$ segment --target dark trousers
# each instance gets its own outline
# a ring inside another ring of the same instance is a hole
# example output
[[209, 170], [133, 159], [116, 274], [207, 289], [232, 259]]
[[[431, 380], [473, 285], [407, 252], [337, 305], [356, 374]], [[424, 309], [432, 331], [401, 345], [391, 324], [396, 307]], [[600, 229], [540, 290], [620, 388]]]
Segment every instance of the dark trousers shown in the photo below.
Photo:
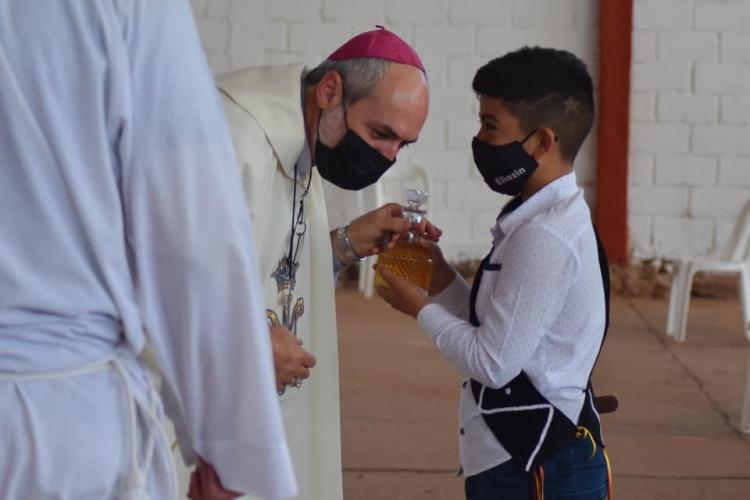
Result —
[[[544, 489], [544, 500], [607, 500], [608, 478], [606, 461], [601, 447], [596, 446], [596, 452], [592, 458], [593, 444], [591, 439], [585, 437], [574, 439], [559, 452], [543, 463]], [[467, 500], [529, 500], [534, 498], [534, 479], [532, 473], [525, 471], [513, 461], [509, 461], [476, 475], [467, 478], [465, 482], [465, 491]]]

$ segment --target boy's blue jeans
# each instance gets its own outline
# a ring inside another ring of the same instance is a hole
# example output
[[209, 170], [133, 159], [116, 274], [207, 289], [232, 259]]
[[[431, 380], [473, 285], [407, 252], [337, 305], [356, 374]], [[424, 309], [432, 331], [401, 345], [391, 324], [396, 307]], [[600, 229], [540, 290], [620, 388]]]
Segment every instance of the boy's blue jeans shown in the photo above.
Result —
[[[607, 500], [608, 478], [606, 461], [601, 447], [597, 446], [595, 455], [591, 457], [593, 449], [592, 440], [587, 438], [575, 438], [559, 452], [543, 464], [544, 478], [544, 500], [562, 499], [567, 500]], [[465, 482], [466, 500], [529, 500], [533, 498], [534, 490], [534, 480], [531, 472], [526, 472], [513, 461], [509, 461], [474, 476], [468, 477]]]

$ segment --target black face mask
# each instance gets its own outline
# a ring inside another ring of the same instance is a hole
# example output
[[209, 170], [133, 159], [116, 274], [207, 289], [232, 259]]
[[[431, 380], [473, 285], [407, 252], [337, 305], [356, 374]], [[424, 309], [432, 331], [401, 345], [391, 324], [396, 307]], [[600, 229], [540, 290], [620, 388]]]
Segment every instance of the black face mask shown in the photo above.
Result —
[[347, 132], [338, 145], [331, 147], [321, 143], [319, 130], [321, 113], [318, 123], [318, 138], [316, 142], [315, 155], [316, 165], [321, 176], [328, 181], [341, 188], [349, 190], [360, 190], [375, 183], [396, 162], [387, 158], [361, 138], [358, 134], [349, 128], [346, 118], [346, 109], [344, 109], [344, 116]]
[[521, 192], [526, 183], [539, 165], [537, 161], [523, 149], [522, 145], [537, 131], [529, 133], [522, 141], [515, 141], [502, 145], [491, 145], [475, 137], [472, 142], [472, 146], [474, 161], [485, 182], [492, 190], [502, 194], [514, 196]]

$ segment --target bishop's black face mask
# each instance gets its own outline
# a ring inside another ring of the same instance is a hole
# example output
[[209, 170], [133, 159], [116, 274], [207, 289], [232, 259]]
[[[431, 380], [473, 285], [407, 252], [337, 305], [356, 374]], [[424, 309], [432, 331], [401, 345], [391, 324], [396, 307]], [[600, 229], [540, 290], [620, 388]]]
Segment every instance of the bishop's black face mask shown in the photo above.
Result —
[[387, 158], [361, 138], [358, 134], [349, 128], [346, 118], [346, 109], [344, 105], [344, 118], [347, 132], [337, 146], [330, 147], [320, 142], [320, 119], [323, 113], [319, 114], [318, 127], [318, 138], [316, 142], [315, 153], [316, 165], [321, 176], [338, 187], [349, 190], [359, 190], [375, 183], [396, 162]]
[[492, 190], [502, 194], [514, 196], [520, 193], [528, 180], [539, 165], [537, 161], [525, 151], [522, 145], [538, 130], [534, 130], [521, 141], [515, 141], [502, 145], [492, 145], [475, 137], [472, 142], [472, 146], [474, 161], [485, 182]]

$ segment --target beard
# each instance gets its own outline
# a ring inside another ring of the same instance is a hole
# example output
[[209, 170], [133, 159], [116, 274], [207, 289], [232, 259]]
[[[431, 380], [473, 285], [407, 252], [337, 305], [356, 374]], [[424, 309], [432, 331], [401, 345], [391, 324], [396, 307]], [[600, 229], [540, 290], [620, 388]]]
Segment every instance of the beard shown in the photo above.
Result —
[[325, 145], [332, 148], [336, 146], [343, 138], [347, 131], [345, 119], [343, 103], [335, 108], [327, 112], [321, 111], [321, 115], [318, 128], [318, 139]]

